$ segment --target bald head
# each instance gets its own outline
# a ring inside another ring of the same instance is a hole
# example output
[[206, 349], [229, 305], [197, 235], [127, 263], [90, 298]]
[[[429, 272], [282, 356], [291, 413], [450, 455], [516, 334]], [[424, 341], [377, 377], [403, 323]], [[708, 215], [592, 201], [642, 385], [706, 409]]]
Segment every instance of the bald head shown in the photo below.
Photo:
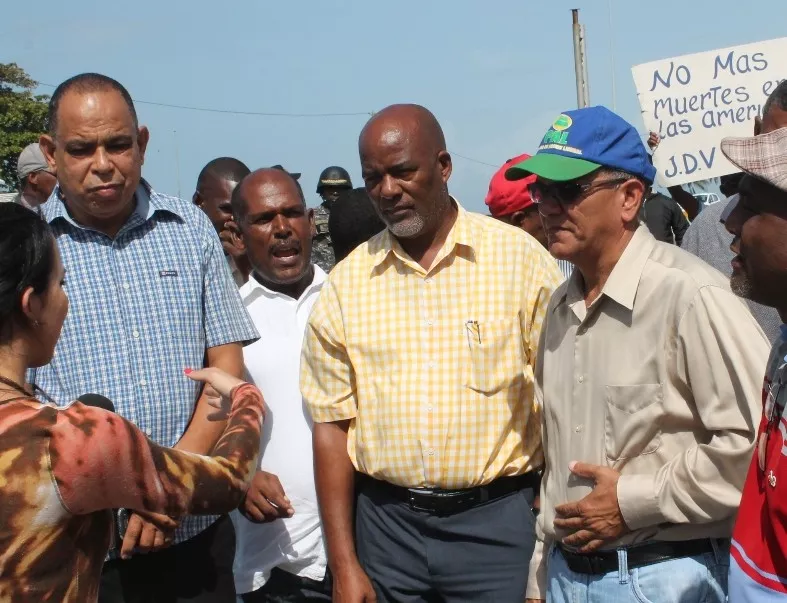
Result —
[[359, 151], [365, 187], [379, 214], [391, 232], [399, 239], [416, 239], [428, 246], [440, 229], [453, 219], [452, 204], [448, 194], [447, 183], [452, 170], [451, 159], [447, 151], [444, 134], [434, 115], [420, 105], [392, 105], [374, 115], [363, 128], [359, 138]]
[[374, 115], [367, 123], [360, 134], [359, 145], [362, 155], [364, 145], [375, 144], [381, 141], [402, 137], [406, 138], [409, 144], [424, 145], [434, 152], [446, 151], [446, 144], [444, 134], [440, 125], [436, 118], [429, 110], [422, 106], [414, 104], [398, 104], [387, 107]]
[[243, 178], [233, 192], [232, 197], [232, 212], [237, 222], [244, 220], [249, 210], [249, 201], [256, 198], [264, 198], [274, 195], [291, 195], [298, 199], [305, 208], [306, 203], [302, 189], [296, 179], [286, 171], [275, 167], [262, 168], [252, 172]]

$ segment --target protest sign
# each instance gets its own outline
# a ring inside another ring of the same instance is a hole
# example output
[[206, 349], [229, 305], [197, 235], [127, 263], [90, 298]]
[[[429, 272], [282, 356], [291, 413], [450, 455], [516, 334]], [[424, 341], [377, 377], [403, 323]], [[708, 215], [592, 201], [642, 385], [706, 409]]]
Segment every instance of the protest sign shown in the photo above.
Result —
[[646, 129], [659, 133], [662, 140], [653, 157], [661, 186], [670, 186], [729, 174], [738, 170], [721, 154], [719, 143], [725, 136], [752, 136], [755, 117], [761, 114], [762, 106], [770, 93], [787, 75], [787, 38], [772, 40], [662, 60], [634, 66], [632, 70]]

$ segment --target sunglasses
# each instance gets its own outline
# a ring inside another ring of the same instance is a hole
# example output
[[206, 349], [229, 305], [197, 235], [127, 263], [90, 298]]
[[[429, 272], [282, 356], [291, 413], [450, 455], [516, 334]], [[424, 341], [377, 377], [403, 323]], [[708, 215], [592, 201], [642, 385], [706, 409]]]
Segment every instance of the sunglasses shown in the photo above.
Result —
[[538, 180], [530, 184], [528, 189], [534, 202], [540, 204], [546, 199], [551, 199], [556, 201], [564, 208], [577, 202], [600, 190], [614, 188], [628, 181], [631, 178], [618, 178], [596, 182], [581, 182], [577, 181], [555, 182], [546, 183]]

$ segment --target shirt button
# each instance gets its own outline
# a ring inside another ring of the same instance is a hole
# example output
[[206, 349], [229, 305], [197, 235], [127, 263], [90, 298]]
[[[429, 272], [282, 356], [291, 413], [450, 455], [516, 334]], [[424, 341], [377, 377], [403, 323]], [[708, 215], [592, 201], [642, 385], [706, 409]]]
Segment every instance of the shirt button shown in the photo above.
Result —
[[433, 320], [429, 319], [426, 320], [426, 325], [429, 326], [433, 326], [434, 323]]
[[584, 381], [584, 376], [580, 376], [578, 379], [579, 383], [583, 383]]
[[152, 431], [149, 427], [148, 429], [145, 429], [144, 432], [148, 437], [151, 437], [152, 435]]
[[428, 406], [427, 409], [428, 412], [432, 412], [433, 411], [433, 407], [432, 406]]
[[575, 427], [575, 431], [576, 433], [580, 433], [583, 429], [583, 426], [581, 425], [579, 425]]
[[147, 381], [145, 379], [141, 379], [139, 382], [139, 385], [144, 387], [145, 386], [147, 385]]
[[436, 364], [434, 360], [428, 362], [428, 367], [431, 369], [435, 368]]
[[427, 454], [428, 452], [428, 456], [430, 456], [430, 457], [435, 455], [435, 452], [433, 448], [429, 448]]
[[432, 282], [432, 278], [430, 277], [428, 277], [424, 279], [424, 283], [429, 284]]
[[135, 338], [139, 338], [140, 337], [140, 333], [136, 330], [133, 330], [132, 332], [132, 336]]
[[130, 284], [128, 283], [123, 283], [123, 288], [126, 290], [130, 289]]

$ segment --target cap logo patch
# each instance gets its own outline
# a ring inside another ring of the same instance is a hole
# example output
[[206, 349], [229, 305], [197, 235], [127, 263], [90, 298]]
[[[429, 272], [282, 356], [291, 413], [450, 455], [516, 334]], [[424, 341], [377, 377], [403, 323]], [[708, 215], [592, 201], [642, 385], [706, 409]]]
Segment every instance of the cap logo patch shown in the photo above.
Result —
[[553, 129], [559, 132], [561, 132], [567, 129], [572, 125], [573, 121], [569, 116], [565, 114], [561, 114], [555, 121], [552, 126]]

